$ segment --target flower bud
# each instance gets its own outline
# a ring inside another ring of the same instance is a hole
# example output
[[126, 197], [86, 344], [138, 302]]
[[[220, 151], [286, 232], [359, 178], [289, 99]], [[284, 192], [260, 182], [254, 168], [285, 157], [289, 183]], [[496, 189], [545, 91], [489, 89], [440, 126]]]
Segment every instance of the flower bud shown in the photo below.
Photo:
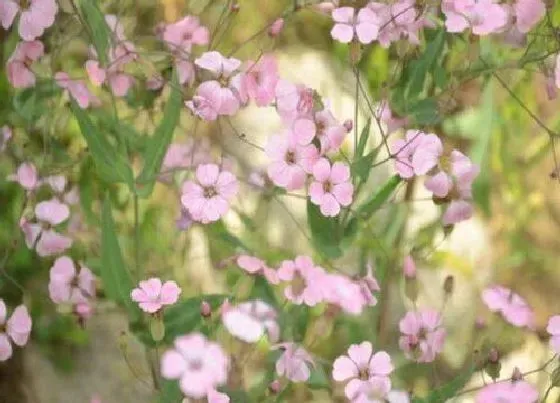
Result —
[[231, 9], [232, 12], [238, 12], [240, 9], [240, 7], [238, 3], [236, 2], [232, 4], [230, 9]]
[[278, 379], [274, 379], [269, 385], [268, 388], [271, 394], [277, 394], [280, 392], [281, 386], [280, 382]]
[[446, 295], [446, 297], [448, 297], [453, 293], [454, 287], [454, 277], [451, 275], [449, 275], [445, 277], [443, 288]]
[[485, 372], [491, 377], [494, 381], [499, 378], [501, 369], [501, 364], [499, 360], [499, 355], [498, 351], [493, 347], [488, 353], [484, 367]]
[[268, 33], [270, 37], [274, 38], [278, 36], [281, 32], [283, 30], [284, 24], [284, 20], [283, 18], [279, 18], [273, 22], [270, 26], [268, 30]]
[[352, 119], [348, 119], [344, 121], [343, 125], [346, 130], [348, 133], [352, 131], [353, 127], [353, 121]]
[[207, 301], [203, 300], [201, 303], [200, 308], [200, 313], [202, 317], [206, 318], [210, 317], [212, 313], [212, 309], [210, 305]]
[[523, 377], [523, 375], [518, 367], [515, 367], [513, 371], [511, 379], [512, 379], [513, 382], [521, 380]]
[[150, 331], [152, 338], [155, 342], [159, 342], [162, 341], [165, 335], [165, 326], [163, 320], [163, 318], [159, 315], [155, 316], [152, 316], [150, 320]]
[[414, 261], [410, 255], [407, 255], [404, 260], [403, 268], [403, 272], [406, 279], [415, 279], [416, 277], [416, 266]]
[[488, 361], [492, 363], [497, 363], [499, 360], [499, 352], [494, 348], [493, 348], [489, 351], [488, 356]]

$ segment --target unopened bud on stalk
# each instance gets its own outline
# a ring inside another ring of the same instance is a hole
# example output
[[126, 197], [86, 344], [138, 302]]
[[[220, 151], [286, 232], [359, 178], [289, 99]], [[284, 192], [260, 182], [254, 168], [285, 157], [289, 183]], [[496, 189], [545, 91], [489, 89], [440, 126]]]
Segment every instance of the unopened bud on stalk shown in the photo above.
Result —
[[268, 388], [271, 394], [277, 394], [280, 392], [281, 386], [280, 382], [278, 379], [274, 379], [269, 385]]
[[523, 377], [523, 375], [518, 367], [515, 367], [513, 371], [511, 379], [512, 379], [513, 382], [521, 380]]
[[499, 360], [499, 352], [494, 348], [493, 348], [489, 351], [488, 356], [488, 361], [492, 363], [497, 363]]
[[201, 303], [200, 308], [200, 313], [202, 317], [206, 318], [210, 317], [212, 313], [212, 309], [210, 305], [207, 301], [203, 300]]
[[403, 273], [406, 279], [415, 279], [416, 277], [416, 267], [415, 263], [413, 259], [410, 255], [407, 255], [404, 260], [403, 269]]
[[268, 33], [270, 37], [274, 38], [278, 36], [281, 32], [283, 30], [284, 24], [284, 20], [283, 18], [279, 18], [273, 22], [270, 26], [268, 30]]
[[501, 368], [501, 364], [499, 361], [499, 355], [498, 351], [494, 348], [489, 351], [484, 368], [486, 373], [494, 380], [498, 379], [500, 375]]
[[353, 121], [352, 119], [348, 119], [344, 121], [343, 125], [347, 132], [351, 132], [353, 128]]
[[155, 342], [159, 342], [163, 340], [165, 335], [165, 327], [162, 316], [160, 315], [155, 315], [157, 316], [152, 316], [150, 319], [150, 331], [152, 338]]
[[454, 287], [454, 277], [451, 275], [449, 275], [445, 277], [443, 288], [446, 295], [446, 297], [448, 297], [453, 293]]

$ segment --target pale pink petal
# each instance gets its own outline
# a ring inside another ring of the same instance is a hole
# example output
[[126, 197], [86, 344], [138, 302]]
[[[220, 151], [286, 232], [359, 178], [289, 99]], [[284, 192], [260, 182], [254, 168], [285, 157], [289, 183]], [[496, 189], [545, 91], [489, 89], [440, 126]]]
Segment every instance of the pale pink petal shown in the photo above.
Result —
[[5, 323], [7, 315], [7, 311], [6, 306], [3, 300], [1, 298], [0, 301], [0, 325], [2, 325]]
[[0, 5], [0, 21], [4, 29], [7, 30], [12, 25], [16, 15], [20, 9], [18, 3], [11, 0], [4, 0]]
[[348, 206], [352, 203], [354, 187], [351, 182], [344, 182], [346, 183], [341, 183], [333, 186], [332, 193], [340, 205], [344, 206]]
[[334, 361], [332, 375], [334, 380], [339, 381], [344, 381], [350, 378], [354, 378], [359, 376], [359, 371], [356, 363], [346, 356], [340, 356]]
[[196, 173], [196, 177], [199, 183], [203, 186], [208, 186], [215, 185], [219, 175], [220, 171], [218, 166], [214, 164], [202, 164], [197, 167]]
[[354, 16], [354, 8], [350, 7], [341, 7], [333, 10], [331, 15], [332, 15], [333, 20], [336, 22], [345, 23], [349, 24], [352, 23]]
[[50, 200], [38, 203], [35, 208], [35, 214], [38, 220], [47, 222], [53, 225], [57, 225], [67, 220], [70, 214], [70, 211], [67, 205], [62, 203], [58, 199], [54, 198]]
[[93, 84], [97, 86], [101, 86], [105, 82], [106, 78], [106, 70], [100, 67], [98, 60], [88, 60], [85, 65], [86, 71], [88, 75], [90, 80]]
[[377, 375], [389, 375], [394, 369], [393, 365], [391, 361], [391, 357], [385, 351], [381, 351], [374, 354], [371, 359], [369, 363], [369, 368], [370, 376], [374, 374]]
[[340, 184], [346, 182], [350, 179], [350, 170], [347, 164], [340, 162], [335, 162], [332, 166], [330, 174], [330, 182], [334, 184]]
[[176, 303], [180, 294], [181, 294], [181, 290], [178, 286], [174, 281], [166, 281], [161, 288], [161, 293], [160, 300], [162, 304], [169, 305]]
[[348, 355], [352, 361], [356, 364], [359, 369], [363, 369], [367, 368], [371, 357], [373, 349], [371, 343], [367, 341], [365, 341], [360, 344], [353, 344], [349, 347], [348, 351]]
[[7, 335], [4, 333], [0, 333], [0, 362], [8, 360], [12, 355], [12, 347]]
[[179, 379], [185, 371], [187, 367], [187, 363], [182, 355], [178, 351], [170, 350], [165, 352], [162, 356], [161, 361], [161, 370], [162, 376], [166, 379]]
[[19, 305], [13, 312], [10, 318], [7, 322], [6, 328], [6, 332], [16, 345], [23, 346], [27, 343], [32, 326], [32, 321], [27, 309], [24, 305]]
[[315, 124], [312, 119], [305, 118], [301, 118], [295, 120], [292, 127], [294, 135], [299, 145], [306, 145], [310, 143], [313, 139], [316, 133], [316, 128]]
[[353, 26], [346, 24], [335, 24], [331, 30], [331, 34], [332, 38], [342, 43], [349, 43], [352, 41], [354, 34], [354, 30]]
[[328, 180], [331, 174], [331, 167], [329, 161], [325, 158], [320, 158], [313, 166], [313, 175], [318, 182], [324, 182]]

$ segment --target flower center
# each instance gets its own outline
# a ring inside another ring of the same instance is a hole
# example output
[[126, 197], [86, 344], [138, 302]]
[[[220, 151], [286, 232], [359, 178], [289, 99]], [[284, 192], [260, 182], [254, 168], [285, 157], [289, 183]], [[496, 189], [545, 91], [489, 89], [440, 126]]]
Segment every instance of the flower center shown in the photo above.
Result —
[[296, 156], [294, 151], [287, 151], [285, 156], [285, 160], [288, 164], [292, 165], [296, 163]]
[[330, 181], [325, 181], [323, 184], [323, 189], [325, 193], [331, 193], [333, 186]]
[[29, 8], [31, 4], [31, 0], [20, 0], [19, 2], [21, 10], [25, 10]]
[[316, 128], [317, 136], [321, 136], [324, 134], [326, 127], [325, 123], [321, 121], [317, 122], [316, 123]]
[[210, 199], [218, 195], [216, 188], [212, 186], [208, 186], [210, 187], [205, 187], [203, 192], [204, 196], [206, 199]]
[[71, 281], [70, 284], [71, 287], [74, 288], [79, 288], [79, 281], [78, 276], [74, 276]]
[[369, 380], [370, 376], [369, 375], [369, 371], [367, 367], [365, 368], [361, 368], [359, 371], [359, 379], [364, 381]]
[[202, 361], [199, 359], [195, 359], [189, 362], [189, 369], [192, 371], [199, 371], [202, 369], [203, 365]]
[[294, 295], [298, 296], [302, 294], [306, 287], [306, 282], [299, 272], [295, 272], [292, 283], [292, 291]]

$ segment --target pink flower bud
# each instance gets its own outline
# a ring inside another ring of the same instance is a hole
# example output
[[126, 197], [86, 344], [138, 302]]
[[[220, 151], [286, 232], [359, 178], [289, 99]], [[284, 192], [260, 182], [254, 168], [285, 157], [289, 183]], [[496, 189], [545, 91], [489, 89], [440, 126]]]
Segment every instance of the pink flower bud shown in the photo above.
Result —
[[404, 260], [403, 271], [405, 278], [409, 279], [413, 279], [416, 278], [416, 266], [414, 261], [410, 255], [407, 255]]
[[269, 385], [269, 390], [272, 394], [276, 394], [280, 392], [281, 386], [280, 382], [278, 379], [274, 379]]
[[200, 312], [202, 317], [206, 318], [210, 317], [212, 312], [212, 309], [210, 305], [207, 301], [202, 301], [200, 307]]
[[498, 349], [493, 348], [489, 351], [488, 356], [488, 361], [492, 363], [497, 363], [499, 360], [499, 354], [497, 350]]
[[523, 377], [523, 375], [518, 367], [515, 367], [512, 374], [512, 378], [511, 376], [512, 381], [520, 381]]
[[268, 33], [270, 37], [276, 37], [280, 34], [283, 29], [284, 25], [284, 19], [282, 18], [278, 18], [278, 19], [274, 21], [271, 25], [268, 30]]
[[234, 3], [233, 5], [232, 3], [231, 10], [233, 12], [238, 12], [240, 9], [240, 7], [238, 3]]
[[353, 120], [351, 119], [347, 119], [343, 124], [343, 125], [347, 132], [351, 132], [353, 128]]

